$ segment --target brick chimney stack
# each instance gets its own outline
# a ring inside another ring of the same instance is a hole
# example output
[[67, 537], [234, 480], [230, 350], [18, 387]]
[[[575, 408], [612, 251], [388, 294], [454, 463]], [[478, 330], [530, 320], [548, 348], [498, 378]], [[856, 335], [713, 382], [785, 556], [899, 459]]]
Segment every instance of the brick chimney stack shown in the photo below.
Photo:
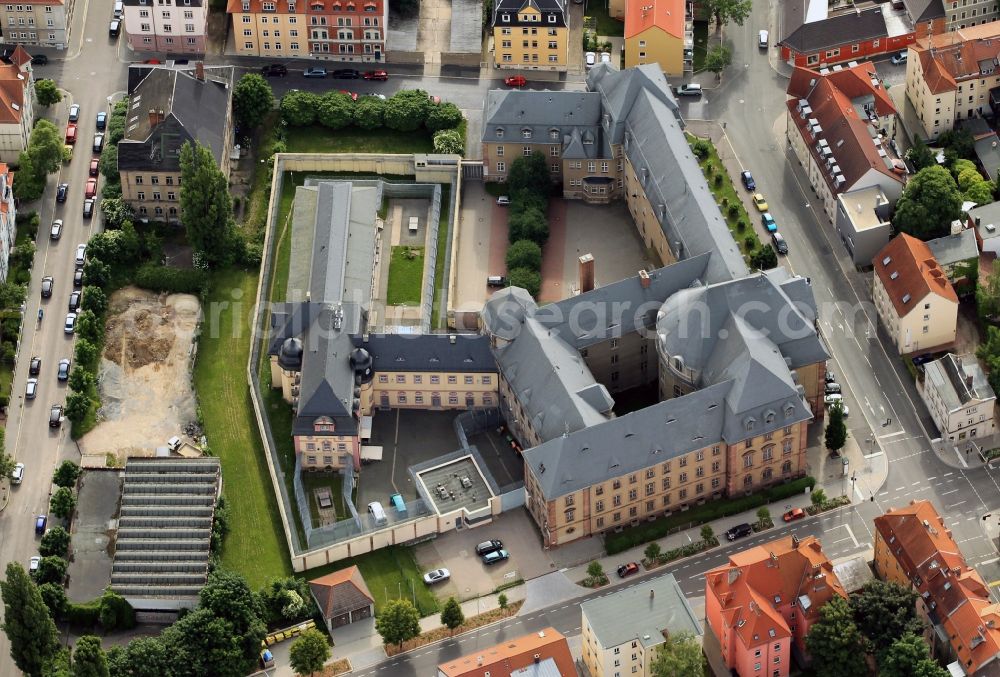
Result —
[[579, 257], [579, 283], [580, 293], [585, 293], [594, 289], [595, 285], [594, 258], [592, 254], [588, 253]]
[[203, 61], [197, 61], [195, 65], [195, 75], [198, 80], [203, 81], [205, 80], [204, 65]]
[[148, 116], [150, 127], [155, 127], [158, 122], [158, 115], [156, 109], [149, 109]]
[[638, 271], [638, 275], [641, 287], [647, 290], [650, 286], [651, 282], [648, 272], [644, 269]]

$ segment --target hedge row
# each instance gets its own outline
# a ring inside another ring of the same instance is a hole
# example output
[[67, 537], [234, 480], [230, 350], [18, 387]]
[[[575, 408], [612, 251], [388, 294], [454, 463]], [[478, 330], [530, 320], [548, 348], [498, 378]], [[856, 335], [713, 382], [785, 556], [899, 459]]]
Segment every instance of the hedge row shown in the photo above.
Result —
[[633, 527], [629, 527], [618, 533], [607, 533], [605, 537], [605, 549], [608, 555], [616, 554], [637, 546], [666, 536], [678, 528], [702, 524], [804, 493], [807, 488], [815, 486], [816, 480], [809, 475], [747, 496], [711, 501], [683, 512], [677, 512], [650, 522], [641, 523]]
[[151, 263], [142, 265], [136, 272], [135, 282], [137, 286], [159, 292], [176, 293], [185, 293], [199, 295], [206, 289], [208, 280], [205, 271], [174, 268], [167, 267]]

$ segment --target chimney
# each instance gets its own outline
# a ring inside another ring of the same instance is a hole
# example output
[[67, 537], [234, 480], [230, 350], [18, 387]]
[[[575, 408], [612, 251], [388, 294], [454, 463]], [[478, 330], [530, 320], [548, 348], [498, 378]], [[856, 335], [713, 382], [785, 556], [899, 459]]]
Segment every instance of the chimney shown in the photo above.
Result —
[[966, 387], [970, 389], [972, 388], [973, 384], [973, 375], [971, 374], [966, 374], [965, 379]]
[[799, 538], [795, 535], [793, 533], [792, 538], [792, 545], [795, 550], [799, 547], [800, 542]]
[[650, 589], [649, 596], [651, 600], [654, 599], [655, 593], [654, 589]]
[[579, 257], [579, 283], [580, 293], [585, 293], [593, 290], [595, 286], [594, 259], [592, 254], [588, 253]]
[[155, 127], [158, 123], [158, 117], [157, 113], [155, 109], [149, 109], [148, 116], [150, 127]]
[[203, 81], [205, 80], [204, 67], [204, 63], [201, 61], [197, 61], [195, 65], [195, 76], [198, 80]]
[[162, 123], [165, 119], [165, 115], [164, 110], [160, 109], [157, 114], [157, 121], [158, 123]]
[[641, 287], [644, 289], [648, 289], [651, 285], [651, 281], [648, 272], [644, 269], [638, 271], [638, 275]]

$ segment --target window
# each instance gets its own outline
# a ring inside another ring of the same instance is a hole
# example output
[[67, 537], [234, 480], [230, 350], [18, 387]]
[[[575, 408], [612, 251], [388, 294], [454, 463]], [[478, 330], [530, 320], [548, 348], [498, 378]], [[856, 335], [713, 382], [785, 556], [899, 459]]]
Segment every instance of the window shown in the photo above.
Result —
[[174, 192], [171, 191], [167, 193], [167, 199], [172, 201], [176, 199], [176, 196]]
[[532, 155], [532, 148], [529, 146], [523, 146], [522, 149], [522, 154], [524, 157], [528, 157]]
[[388, 383], [388, 375], [386, 374], [379, 374], [379, 383], [384, 383], [382, 384]]
[[744, 468], [751, 468], [753, 465], [753, 453], [748, 453], [743, 456], [744, 464]]
[[406, 378], [404, 374], [397, 374], [395, 377], [395, 382], [398, 384], [405, 384], [406, 382]]
[[437, 375], [431, 375], [430, 378], [430, 383], [433, 384], [439, 384], [441, 378]]
[[604, 502], [600, 500], [598, 501], [597, 501], [595, 506], [596, 512], [603, 512], [604, 508]]
[[449, 375], [447, 378], [447, 383], [452, 385], [457, 384], [457, 375]]
[[501, 161], [496, 163], [496, 171], [499, 173], [504, 173], [505, 171], [505, 163]]
[[137, 191], [137, 200], [141, 200], [139, 201], [145, 200], [145, 195], [143, 191], [139, 191], [138, 193]]
[[635, 489], [630, 489], [628, 494], [630, 502], [631, 501], [633, 501], [637, 499], [637, 490]]

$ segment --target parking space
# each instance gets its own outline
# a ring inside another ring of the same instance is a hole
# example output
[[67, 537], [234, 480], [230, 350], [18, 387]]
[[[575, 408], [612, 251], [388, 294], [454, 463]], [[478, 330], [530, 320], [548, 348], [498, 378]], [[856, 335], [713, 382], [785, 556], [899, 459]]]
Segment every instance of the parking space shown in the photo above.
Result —
[[99, 596], [110, 582], [112, 559], [111, 535], [116, 527], [121, 490], [121, 471], [86, 471], [81, 478], [76, 515], [72, 527], [72, 561], [69, 568], [69, 583], [67, 594], [72, 602], [82, 602], [91, 600]]
[[516, 482], [523, 481], [524, 475], [524, 465], [520, 452], [513, 449], [505, 437], [495, 430], [490, 430], [468, 436], [469, 444], [475, 446], [486, 467], [486, 469], [500, 488]]
[[[542, 546], [538, 531], [526, 510], [517, 509], [498, 516], [492, 523], [479, 528], [453, 531], [415, 547], [415, 554], [422, 571], [443, 567], [451, 571], [451, 580], [435, 585], [435, 594], [442, 599], [452, 595], [461, 600], [477, 597], [491, 592], [501, 585], [518, 579], [529, 580], [553, 571], [556, 566]], [[511, 556], [507, 561], [488, 566], [483, 564], [475, 552], [476, 544], [490, 539], [500, 539]]]
[[483, 183], [475, 181], [464, 181], [457, 239], [453, 244], [457, 249], [456, 265], [452, 275], [456, 276], [455, 295], [450, 304], [458, 311], [477, 311], [481, 309], [485, 301], [494, 290], [487, 287], [486, 280], [489, 275], [506, 275], [506, 269], [504, 260], [507, 246], [507, 208], [496, 205], [496, 199], [486, 191]]

